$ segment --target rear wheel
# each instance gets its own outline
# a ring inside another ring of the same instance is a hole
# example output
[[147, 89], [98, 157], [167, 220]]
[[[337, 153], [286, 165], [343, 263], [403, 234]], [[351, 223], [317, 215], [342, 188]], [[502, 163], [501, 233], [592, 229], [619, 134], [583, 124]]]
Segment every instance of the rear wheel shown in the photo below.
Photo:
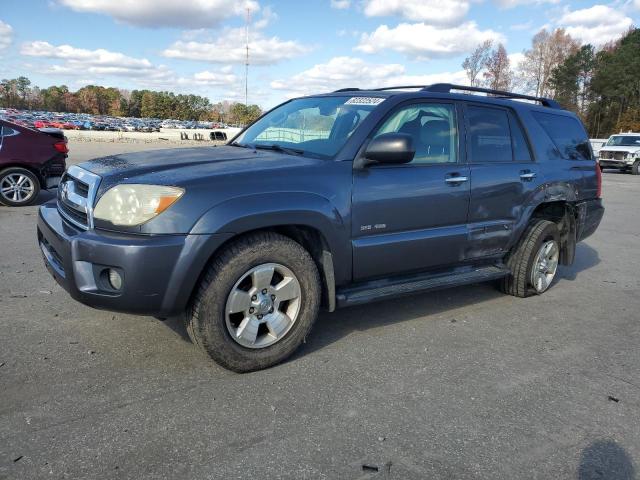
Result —
[[510, 254], [507, 263], [511, 273], [500, 282], [500, 288], [503, 292], [514, 296], [523, 297], [544, 293], [551, 285], [557, 272], [560, 252], [559, 233], [557, 225], [553, 222], [542, 219], [535, 219], [531, 223], [519, 243]]
[[310, 331], [318, 313], [320, 294], [320, 282], [317, 268], [309, 253], [300, 245], [287, 237], [270, 232], [255, 234], [242, 238], [226, 247], [214, 260], [206, 271], [186, 317], [186, 328], [192, 341], [223, 367], [239, 372], [258, 370], [277, 364], [287, 358], [298, 348]]
[[0, 172], [0, 203], [10, 206], [24, 206], [32, 204], [36, 199], [40, 190], [40, 183], [36, 176], [30, 171], [26, 169], [17, 167], [11, 167]]

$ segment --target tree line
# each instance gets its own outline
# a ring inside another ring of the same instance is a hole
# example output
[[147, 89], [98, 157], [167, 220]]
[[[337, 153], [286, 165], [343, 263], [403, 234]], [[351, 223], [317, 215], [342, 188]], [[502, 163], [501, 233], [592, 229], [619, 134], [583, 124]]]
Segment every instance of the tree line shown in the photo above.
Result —
[[64, 85], [45, 88], [34, 87], [27, 77], [21, 76], [14, 79], [5, 79], [0, 82], [0, 107], [33, 110], [41, 110], [57, 112], [86, 113], [96, 115], [123, 116], [128, 117], [211, 121], [247, 124], [262, 114], [259, 106], [227, 102], [211, 103], [208, 98], [191, 94], [175, 94], [167, 91], [129, 90], [91, 85], [85, 86], [74, 92]]
[[582, 45], [561, 28], [550, 32], [544, 29], [537, 33], [532, 39], [531, 47], [523, 52], [523, 60], [513, 68], [503, 44], [494, 45], [490, 40], [481, 44], [462, 62], [470, 84], [500, 90], [514, 91], [552, 98], [559, 102], [563, 107], [576, 113], [582, 120], [592, 138], [607, 137], [611, 134], [623, 131], [640, 131], [640, 29], [632, 28], [621, 38], [597, 48], [590, 44]]

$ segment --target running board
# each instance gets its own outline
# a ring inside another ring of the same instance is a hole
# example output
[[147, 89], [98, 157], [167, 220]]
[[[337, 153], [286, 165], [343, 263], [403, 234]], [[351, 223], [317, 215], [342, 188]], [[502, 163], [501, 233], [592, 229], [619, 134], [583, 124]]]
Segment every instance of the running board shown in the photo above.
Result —
[[463, 270], [451, 273], [411, 276], [392, 280], [387, 279], [374, 281], [337, 290], [336, 295], [337, 307], [343, 307], [355, 305], [427, 291], [477, 283], [499, 279], [509, 274], [507, 267], [503, 265], [493, 265], [483, 267]]

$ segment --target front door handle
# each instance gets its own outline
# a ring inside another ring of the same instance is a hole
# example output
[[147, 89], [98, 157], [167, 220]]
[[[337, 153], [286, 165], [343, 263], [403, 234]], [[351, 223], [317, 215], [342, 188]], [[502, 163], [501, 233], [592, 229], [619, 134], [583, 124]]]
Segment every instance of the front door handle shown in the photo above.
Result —
[[535, 172], [525, 171], [520, 173], [520, 179], [525, 181], [534, 179], [537, 175]]
[[460, 184], [468, 181], [468, 177], [464, 176], [457, 176], [453, 177], [449, 177], [445, 179], [445, 182], [452, 185], [458, 185]]

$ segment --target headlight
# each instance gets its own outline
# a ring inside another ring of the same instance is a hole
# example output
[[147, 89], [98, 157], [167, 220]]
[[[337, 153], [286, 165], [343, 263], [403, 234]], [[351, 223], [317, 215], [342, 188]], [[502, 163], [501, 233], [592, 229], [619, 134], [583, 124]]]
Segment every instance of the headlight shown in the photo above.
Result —
[[108, 221], [115, 225], [121, 225], [130, 226], [139, 225], [155, 217], [167, 209], [185, 193], [182, 188], [168, 186], [137, 184], [122, 184], [111, 188], [100, 198], [94, 210], [94, 218]]

